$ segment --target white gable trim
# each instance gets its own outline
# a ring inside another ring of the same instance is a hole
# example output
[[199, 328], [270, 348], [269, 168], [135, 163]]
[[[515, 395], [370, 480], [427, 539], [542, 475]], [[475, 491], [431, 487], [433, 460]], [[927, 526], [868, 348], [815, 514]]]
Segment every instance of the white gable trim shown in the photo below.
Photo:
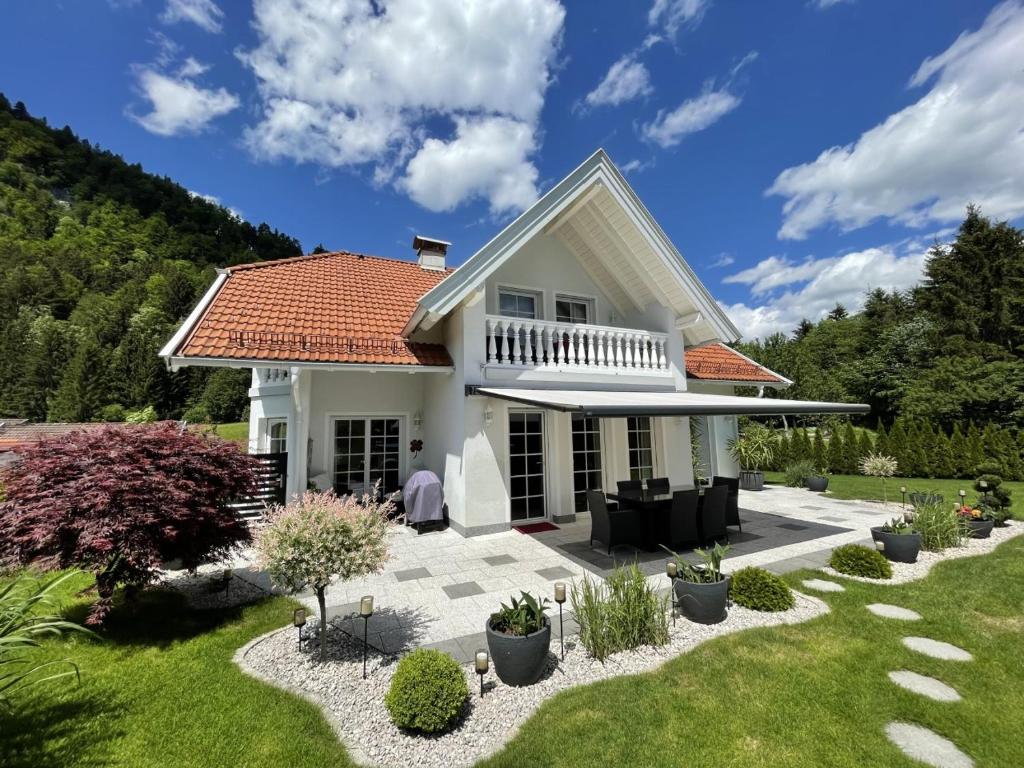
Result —
[[653, 251], [684, 287], [711, 328], [721, 340], [734, 341], [740, 338], [740, 332], [725, 314], [639, 199], [603, 149], [598, 150], [485, 245], [444, 281], [425, 294], [402, 334], [409, 335], [419, 326], [429, 327], [453, 310], [476, 287], [480, 285], [524, 244], [547, 227], [555, 218], [583, 196], [592, 192], [594, 185], [603, 185], [623, 209], [650, 245]]
[[170, 359], [178, 350], [185, 340], [191, 333], [195, 325], [202, 316], [229, 275], [228, 270], [217, 270], [216, 279], [172, 337], [158, 353], [170, 366]]

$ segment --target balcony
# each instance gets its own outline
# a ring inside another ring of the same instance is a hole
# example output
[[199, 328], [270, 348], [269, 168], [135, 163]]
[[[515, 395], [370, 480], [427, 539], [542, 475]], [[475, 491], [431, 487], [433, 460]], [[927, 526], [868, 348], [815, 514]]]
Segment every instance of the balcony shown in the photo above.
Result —
[[547, 370], [584, 373], [628, 375], [670, 375], [666, 354], [667, 334], [642, 330], [513, 318], [487, 315], [486, 320], [486, 367], [491, 368]]

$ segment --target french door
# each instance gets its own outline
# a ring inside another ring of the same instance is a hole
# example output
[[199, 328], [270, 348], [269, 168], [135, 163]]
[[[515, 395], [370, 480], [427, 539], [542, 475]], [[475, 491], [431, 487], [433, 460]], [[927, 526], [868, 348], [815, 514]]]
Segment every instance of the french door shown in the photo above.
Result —
[[654, 476], [655, 457], [651, 417], [627, 417], [627, 433], [630, 479], [635, 480], [647, 480]]
[[377, 481], [381, 481], [381, 491], [388, 493], [398, 490], [400, 483], [401, 459], [401, 435], [402, 421], [400, 417], [339, 417], [334, 420], [334, 488], [337, 493], [360, 493], [370, 490]]
[[602, 472], [602, 453], [600, 423], [599, 418], [574, 415], [571, 421], [571, 433], [573, 465], [574, 511], [583, 512], [588, 510], [586, 491], [590, 489], [599, 490], [603, 489]]
[[544, 462], [544, 421], [542, 412], [515, 412], [509, 412], [509, 467], [511, 519], [513, 523], [546, 517]]

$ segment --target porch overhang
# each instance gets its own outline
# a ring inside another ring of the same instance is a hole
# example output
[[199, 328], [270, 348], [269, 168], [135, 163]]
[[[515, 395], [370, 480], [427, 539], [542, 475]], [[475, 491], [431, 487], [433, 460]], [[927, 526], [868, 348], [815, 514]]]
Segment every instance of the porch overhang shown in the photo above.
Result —
[[871, 409], [865, 404], [807, 401], [676, 392], [521, 389], [494, 387], [478, 387], [472, 393], [527, 405], [564, 412], [578, 413], [585, 416], [617, 418], [635, 416], [795, 415], [818, 414], [865, 414]]

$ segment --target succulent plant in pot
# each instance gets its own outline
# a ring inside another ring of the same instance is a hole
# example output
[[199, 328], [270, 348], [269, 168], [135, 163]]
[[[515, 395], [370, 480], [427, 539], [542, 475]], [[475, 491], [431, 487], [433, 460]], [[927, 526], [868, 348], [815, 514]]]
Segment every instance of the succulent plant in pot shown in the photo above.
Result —
[[922, 536], [902, 517], [897, 517], [880, 526], [870, 528], [871, 534], [877, 548], [890, 561], [906, 563], [915, 563], [921, 548]]
[[738, 436], [729, 441], [728, 446], [729, 454], [740, 464], [740, 489], [758, 491], [763, 490], [764, 484], [763, 467], [771, 463], [777, 447], [777, 443], [774, 432], [761, 424], [753, 423], [745, 427]]
[[543, 611], [550, 602], [545, 599], [540, 600], [523, 591], [519, 599], [511, 598], [510, 604], [501, 604], [500, 610], [491, 615], [486, 624], [486, 637], [489, 651], [497, 676], [506, 684], [516, 686], [532, 685], [541, 677], [547, 664], [551, 633], [550, 623]]
[[729, 579], [721, 570], [721, 562], [729, 548], [716, 543], [712, 550], [698, 549], [694, 551], [702, 560], [702, 564], [694, 565], [663, 545], [663, 549], [672, 554], [676, 564], [677, 575], [673, 583], [676, 606], [685, 618], [698, 623], [711, 624], [721, 622], [726, 618], [729, 587]]

